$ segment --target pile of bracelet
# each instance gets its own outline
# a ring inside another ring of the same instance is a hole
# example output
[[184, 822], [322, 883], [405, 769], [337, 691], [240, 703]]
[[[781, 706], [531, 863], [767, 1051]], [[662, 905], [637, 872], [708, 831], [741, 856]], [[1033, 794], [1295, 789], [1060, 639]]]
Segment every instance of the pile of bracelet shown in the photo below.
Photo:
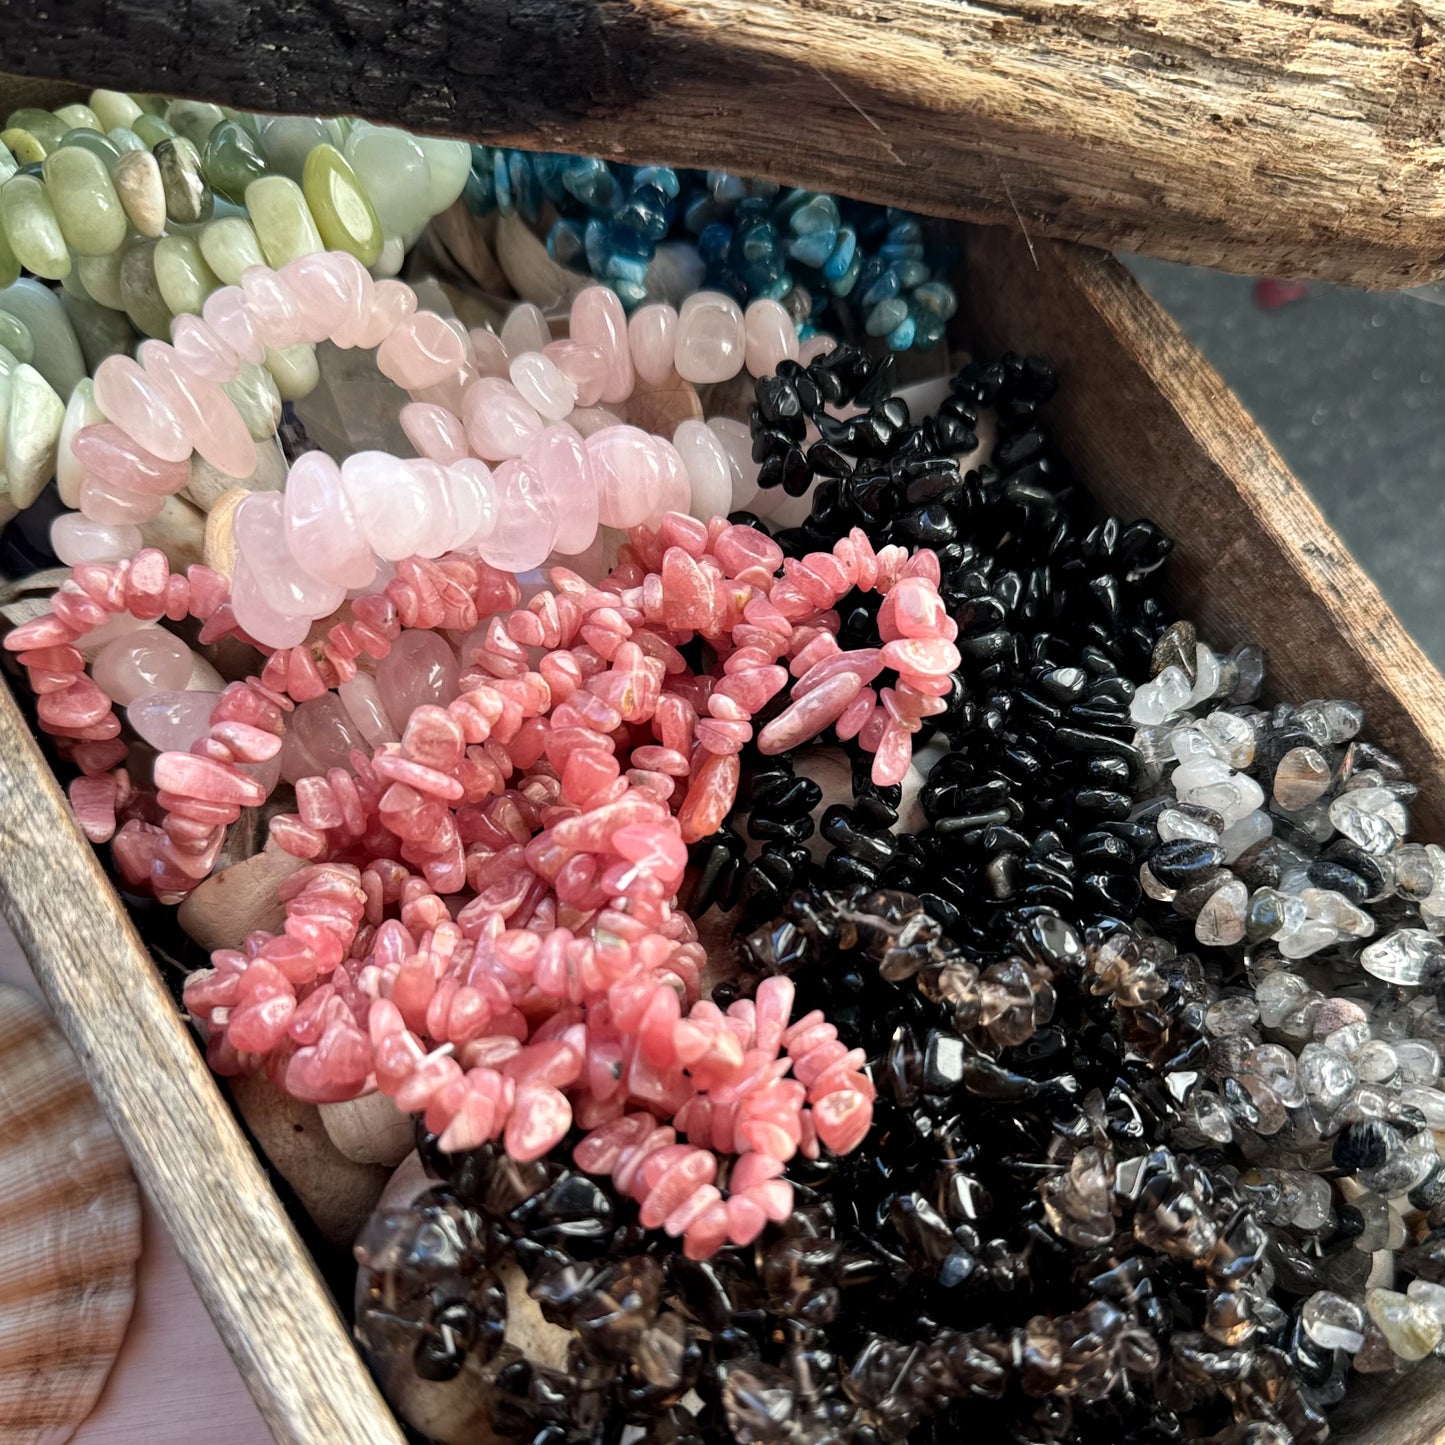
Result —
[[[43, 609], [8, 616], [3, 651], [23, 673], [79, 824], [151, 926], [170, 909], [206, 952], [179, 991], [217, 1074], [312, 1110], [343, 1163], [400, 1166], [332, 1236], [356, 1247], [356, 1333], [395, 1408], [423, 1439], [567, 1445], [940, 1445], [970, 1431], [1013, 1441], [1317, 1445], [1349, 1384], [1445, 1353], [1445, 849], [1408, 839], [1415, 787], [1349, 699], [1261, 702], [1266, 658], [1250, 643], [1220, 652], [1168, 603], [1168, 538], [1149, 520], [1099, 515], [1048, 428], [1056, 377], [1038, 358], [980, 358], [900, 392], [901, 354], [941, 342], [954, 308], [945, 255], [917, 219], [735, 177], [469, 147], [345, 121], [239, 115], [197, 103], [95, 92], [88, 105], [12, 114], [0, 139], [0, 375], [9, 529], [69, 569]], [[430, 218], [455, 202], [546, 230], [552, 258], [595, 277], [563, 308], [463, 297], [402, 262]]]

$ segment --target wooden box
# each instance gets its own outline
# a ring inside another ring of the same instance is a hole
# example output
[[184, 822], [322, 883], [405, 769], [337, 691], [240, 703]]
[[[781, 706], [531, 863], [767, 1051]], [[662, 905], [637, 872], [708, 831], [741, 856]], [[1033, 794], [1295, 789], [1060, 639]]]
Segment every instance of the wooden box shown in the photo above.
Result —
[[[1269, 684], [1281, 697], [1350, 696], [1364, 702], [1370, 735], [1401, 757], [1422, 790], [1415, 814], [1417, 837], [1445, 835], [1445, 685], [1224, 384], [1118, 263], [1102, 252], [1044, 238], [1048, 232], [1110, 242], [1153, 237], [1157, 253], [1406, 284], [1439, 273], [1438, 196], [1429, 202], [1396, 158], [1388, 164], [1408, 216], [1355, 226], [1353, 260], [1312, 250], [1294, 215], [1224, 239], [1211, 254], [1183, 159], [1155, 196], [1161, 215], [1151, 223], [1146, 185], [1104, 217], [1075, 176], [1052, 201], [1038, 134], [1012, 141], [1036, 160], [1023, 218], [1001, 168], [1002, 189], [965, 180], [957, 154], [921, 178], [891, 169], [939, 134], [951, 103], [978, 121], [979, 106], [945, 84], [925, 115], [922, 82], [902, 101], [850, 89], [861, 65], [821, 50], [809, 99], [839, 90], [832, 114], [846, 133], [830, 150], [805, 120], [796, 145], [728, 128], [740, 100], [726, 97], [678, 37], [693, 33], [684, 9], [604, 3], [555, 6], [601, 42], [665, 31], [716, 108], [699, 104], [643, 142], [636, 127], [661, 116], [667, 95], [639, 80], [638, 95], [588, 107], [597, 83], [616, 84], [614, 57], [576, 99], [540, 97], [545, 123], [518, 103], [518, 83], [503, 79], [501, 96], [452, 91], [455, 115], [427, 88], [366, 90], [347, 61], [328, 73], [299, 19], [311, 6], [275, 7], [305, 53], [287, 70], [271, 45], [239, 72], [227, 38], [252, 6], [206, 7], [217, 32], [191, 49], [138, 50], [144, 36], [169, 33], [155, 6], [120, 6], [118, 44], [59, 19], [10, 16], [26, 33], [28, 71], [111, 85], [188, 92], [267, 109], [358, 111], [441, 129], [689, 163], [727, 147], [730, 165], [933, 210], [1009, 221], [1008, 227], [962, 226], [963, 333], [979, 351], [1036, 351], [1051, 357], [1063, 381], [1049, 418], [1101, 508], [1154, 518], [1178, 543], [1166, 573], [1178, 602], [1218, 647], [1258, 638], [1269, 651]], [[401, 1445], [402, 1434], [358, 1358], [335, 1306], [61, 793], [11, 695], [0, 685], [0, 903], [269, 1425], [283, 1445]], [[1337, 1439], [1380, 1445], [1445, 1443], [1445, 1387], [1437, 1370], [1364, 1387], [1337, 1417]], [[747, 5], [748, 35], [788, 17], [867, 47], [880, 38], [851, 5]], [[1438, 34], [1424, 58], [1386, 27], [1380, 40], [1432, 106], [1439, 79]], [[1050, 61], [1047, 40], [1004, 33], [999, 56], [1003, 72], [1032, 60], [1071, 75], [1080, 55], [1062, 44]], [[782, 114], [760, 90], [789, 37], [769, 30], [766, 63], [744, 71], [743, 99]], [[1054, 18], [1067, 7], [1042, 0], [989, 7], [1002, 28]], [[383, 35], [363, 22], [403, 7], [359, 4], [355, 44], [385, 69]], [[906, 45], [923, 46], [926, 5], [913, 0], [893, 6]], [[1269, 6], [1213, 2], [1193, 7], [1271, 28]], [[1245, 95], [1248, 78], [1226, 64], [1230, 105]], [[407, 6], [419, 28], [441, 8], [427, 0]], [[579, 51], [576, 34], [555, 31], [564, 61]], [[1419, 206], [1435, 207], [1435, 236], [1420, 231]], [[1077, 135], [1079, 112], [1066, 109], [1052, 123]], [[423, 75], [415, 49], [398, 62], [404, 73]], [[1131, 152], [1108, 162], [1122, 175], [1137, 157]], [[1128, 13], [1177, 11], [1160, 0]], [[495, 80], [497, 61], [478, 54], [477, 64]], [[1337, 106], [1326, 118], [1349, 132]]]

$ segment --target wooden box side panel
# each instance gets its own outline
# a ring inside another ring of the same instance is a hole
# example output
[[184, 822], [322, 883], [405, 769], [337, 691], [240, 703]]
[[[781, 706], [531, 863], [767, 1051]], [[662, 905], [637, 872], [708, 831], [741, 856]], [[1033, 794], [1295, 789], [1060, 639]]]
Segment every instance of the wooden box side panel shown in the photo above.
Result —
[[402, 1445], [402, 1436], [354, 1348], [329, 1295], [222, 1096], [122, 905], [72, 818], [69, 807], [5, 685], [0, 681], [0, 903], [48, 999], [265, 1418], [280, 1445]]
[[1369, 735], [1400, 757], [1422, 791], [1413, 809], [1415, 836], [1438, 840], [1445, 831], [1445, 683], [1224, 383], [1119, 263], [1102, 253], [1036, 240], [998, 228], [970, 229], [965, 294], [973, 334], [984, 348], [1038, 352], [1061, 373], [1061, 390], [1046, 412], [1090, 490], [1103, 506], [1127, 519], [1147, 515], [1175, 539], [1164, 591], [1217, 647], [1255, 640], [1267, 650], [1267, 689], [1280, 699], [1353, 698], [1364, 704]]

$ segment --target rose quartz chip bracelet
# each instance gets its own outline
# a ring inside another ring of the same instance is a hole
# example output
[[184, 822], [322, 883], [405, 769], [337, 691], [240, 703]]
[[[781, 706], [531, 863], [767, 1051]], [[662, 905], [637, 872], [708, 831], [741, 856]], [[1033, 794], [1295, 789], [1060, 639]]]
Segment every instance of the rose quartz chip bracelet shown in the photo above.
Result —
[[554, 552], [574, 556], [590, 549], [601, 525], [624, 529], [674, 508], [704, 517], [729, 511], [740, 438], [725, 429], [684, 422], [677, 430], [681, 448], [591, 408], [630, 396], [637, 376], [657, 383], [674, 373], [714, 381], [797, 354], [797, 343], [778, 303], [755, 301], [746, 319], [729, 298], [709, 292], [689, 298], [679, 314], [662, 305], [646, 306], [628, 323], [615, 293], [588, 287], [573, 302], [569, 339], [553, 342], [537, 308], [517, 307], [500, 337], [416, 308], [415, 292], [396, 280], [374, 283], [353, 256], [330, 251], [302, 257], [277, 271], [258, 265], [207, 299], [202, 317], [178, 316], [171, 344], [147, 340], [134, 359], [113, 355], [96, 370], [95, 400], [108, 422], [82, 428], [70, 445], [85, 474], [78, 493], [91, 548], [104, 542], [97, 530], [145, 519], [188, 483], [193, 451], [226, 475], [246, 479], [256, 467], [255, 444], [224, 385], [272, 348], [329, 340], [340, 347], [377, 347], [378, 368], [414, 397], [401, 416], [419, 461], [366, 451], [338, 463], [321, 452], [306, 453], [291, 466], [284, 495], [253, 494], [237, 509], [233, 607], [248, 635], [271, 646], [293, 646], [350, 591], [371, 584], [381, 563], [469, 548], [503, 571], [527, 571]]

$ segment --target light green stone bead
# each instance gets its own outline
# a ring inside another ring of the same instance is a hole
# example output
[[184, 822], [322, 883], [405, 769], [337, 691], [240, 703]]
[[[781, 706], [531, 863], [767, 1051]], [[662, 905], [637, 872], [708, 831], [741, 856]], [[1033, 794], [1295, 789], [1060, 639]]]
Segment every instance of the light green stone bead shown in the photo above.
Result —
[[288, 176], [297, 183], [301, 183], [307, 158], [315, 146], [331, 142], [331, 133], [322, 119], [308, 116], [281, 116], [267, 118], [260, 135], [260, 148], [269, 169], [273, 172]]
[[119, 158], [120, 152], [113, 142], [96, 130], [85, 128], [75, 128], [68, 132], [59, 149], [84, 148], [97, 156], [110, 168]]
[[471, 148], [467, 142], [431, 136], [418, 136], [414, 138], [428, 161], [431, 185], [428, 209], [430, 215], [436, 215], [446, 209], [460, 197], [471, 171]]
[[75, 385], [87, 373], [79, 343], [59, 296], [54, 289], [31, 277], [24, 277], [0, 291], [0, 310], [19, 318], [29, 330], [34, 346], [31, 363], [62, 396], [68, 396]]
[[157, 115], [146, 113], [136, 118], [131, 127], [148, 148], [153, 148], [163, 141], [173, 138], [176, 134], [173, 128]]
[[388, 235], [403, 236], [430, 215], [431, 180], [429, 163], [416, 139], [403, 131], [357, 122], [347, 137], [344, 153], [376, 210], [384, 232]]
[[321, 251], [324, 245], [300, 186], [286, 176], [273, 175], [261, 178], [251, 183], [246, 192], [246, 205], [267, 264], [276, 269], [301, 256]]
[[62, 503], [69, 508], [78, 508], [80, 487], [86, 473], [84, 467], [74, 455], [70, 445], [75, 436], [86, 426], [104, 423], [107, 419], [94, 400], [92, 380], [88, 377], [82, 379], [71, 392], [61, 430], [57, 448], [56, 475], [57, 489]]
[[44, 165], [44, 178], [49, 198], [64, 239], [72, 250], [82, 255], [105, 255], [117, 249], [125, 239], [127, 219], [104, 162], [95, 152], [78, 146], [63, 146], [48, 157]]
[[210, 133], [202, 154], [202, 165], [205, 178], [219, 196], [238, 204], [244, 203], [245, 190], [251, 182], [267, 174], [267, 165], [251, 136], [236, 121], [224, 121]]
[[12, 176], [18, 173], [20, 167], [13, 156], [5, 146], [0, 145], [0, 186]]
[[98, 115], [91, 107], [80, 103], [72, 103], [56, 108], [53, 114], [69, 128], [87, 128], [99, 131], [103, 129]]
[[265, 354], [265, 364], [283, 401], [294, 401], [309, 395], [319, 383], [319, 368], [313, 344], [302, 343], [278, 350], [267, 348]]
[[143, 113], [159, 117], [163, 116], [170, 103], [170, 98], [161, 94], [134, 92], [129, 96]]
[[19, 277], [21, 268], [8, 239], [3, 224], [3, 215], [0, 215], [0, 287], [10, 286]]
[[22, 128], [12, 127], [0, 132], [0, 142], [8, 151], [18, 165], [28, 165], [40, 163], [45, 157], [46, 149], [42, 142], [31, 132]]
[[131, 129], [127, 127], [113, 127], [107, 133], [107, 137], [116, 148], [118, 152], [122, 154], [132, 151], [149, 151], [144, 141]]
[[61, 302], [75, 332], [88, 370], [93, 373], [103, 360], [112, 355], [128, 355], [138, 340], [135, 332], [126, 316], [119, 310], [110, 309], [86, 296], [78, 296], [67, 292], [61, 295]]
[[226, 285], [239, 285], [243, 273], [249, 266], [265, 265], [265, 258], [255, 232], [249, 220], [238, 216], [212, 221], [199, 232], [199, 244], [203, 258], [214, 274]]
[[186, 137], [176, 136], [156, 145], [152, 150], [160, 169], [168, 219], [178, 224], [188, 225], [206, 221], [211, 217], [214, 206], [213, 194], [203, 175], [199, 150]]
[[157, 244], [154, 261], [156, 278], [162, 298], [174, 316], [185, 312], [200, 315], [205, 298], [222, 285], [221, 281], [205, 260], [198, 240], [192, 235], [173, 234], [163, 237]]
[[169, 340], [171, 315], [161, 295], [155, 272], [154, 256], [158, 241], [137, 237], [127, 242], [123, 250], [120, 276], [122, 300], [127, 314], [135, 328], [145, 336]]
[[306, 160], [303, 181], [304, 195], [326, 249], [348, 251], [365, 266], [371, 266], [380, 255], [384, 238], [379, 219], [364, 189], [339, 150], [329, 144], [315, 146]]
[[28, 364], [20, 364], [11, 375], [4, 453], [4, 464], [12, 504], [23, 509], [31, 505], [54, 473], [57, 446], [65, 411], [65, 404], [41, 374]]
[[211, 132], [224, 118], [221, 107], [210, 103], [180, 99], [171, 101], [165, 113], [166, 122], [179, 134], [187, 138], [200, 151]]
[[59, 289], [62, 294], [67, 294], [83, 296], [88, 295], [78, 273], [79, 256], [73, 256], [72, 270], [59, 282]]
[[237, 377], [222, 384], [222, 388], [234, 403], [253, 439], [263, 440], [273, 435], [280, 422], [282, 401], [274, 380], [265, 366], [244, 361]]
[[265, 122], [269, 117], [264, 116], [253, 113], [223, 107], [224, 112], [227, 119], [234, 121], [244, 129], [253, 141], [259, 142], [261, 131]]
[[396, 276], [400, 271], [405, 260], [406, 246], [402, 237], [394, 235], [386, 235], [381, 252], [377, 260], [369, 269], [374, 278], [383, 279]]
[[142, 113], [141, 109], [129, 95], [114, 90], [96, 89], [89, 97], [90, 107], [97, 117], [101, 128], [107, 131], [117, 128], [129, 128], [135, 119]]
[[6, 118], [6, 129], [14, 128], [30, 132], [47, 151], [58, 147], [68, 128], [67, 124], [50, 111], [32, 107], [25, 107], [14, 111]]
[[30, 363], [34, 355], [34, 342], [28, 328], [21, 319], [6, 312], [0, 310], [0, 346], [10, 353], [18, 362]]
[[9, 178], [0, 194], [0, 207], [3, 211], [3, 224], [12, 249], [22, 265], [36, 276], [59, 281], [71, 268], [70, 254], [44, 184], [40, 178], [33, 175], [20, 174]]
[[123, 256], [123, 247], [103, 257], [78, 257], [76, 263], [76, 274], [89, 297], [104, 307], [117, 311], [124, 309], [120, 286], [120, 274]]
[[[0, 349], [0, 463], [3, 463], [3, 455], [6, 436], [13, 375], [19, 364], [8, 353]], [[6, 515], [3, 509], [8, 500], [8, 492], [5, 486], [0, 486], [0, 518]], [[14, 515], [15, 508], [8, 515]]]

